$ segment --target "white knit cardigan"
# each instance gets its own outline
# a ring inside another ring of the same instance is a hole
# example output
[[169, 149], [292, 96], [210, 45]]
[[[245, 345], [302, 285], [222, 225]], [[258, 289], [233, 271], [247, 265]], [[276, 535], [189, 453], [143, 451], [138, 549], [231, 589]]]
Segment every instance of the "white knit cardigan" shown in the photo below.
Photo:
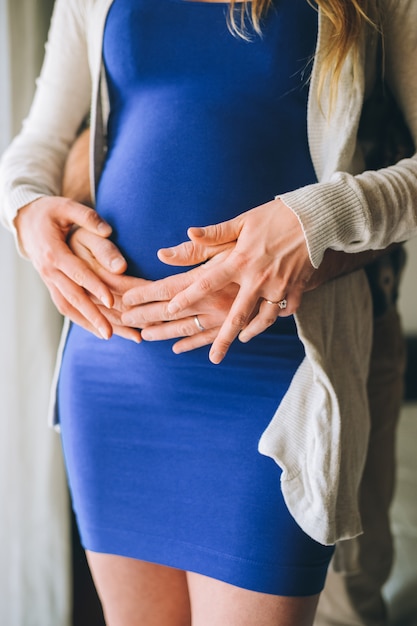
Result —
[[[311, 537], [326, 545], [362, 532], [357, 502], [358, 488], [366, 454], [369, 424], [366, 385], [372, 330], [371, 300], [364, 272], [360, 271], [328, 283], [313, 292], [307, 293], [295, 317], [299, 334], [307, 354], [295, 375], [289, 389], [260, 441], [259, 451], [273, 458], [282, 468], [282, 491], [289, 510], [299, 524]], [[417, 157], [406, 159], [387, 169], [365, 172], [357, 131], [363, 104], [375, 85], [377, 34], [367, 27], [363, 33], [358, 70], [354, 75], [352, 56], [345, 60], [334, 109], [329, 117], [326, 88], [319, 103], [317, 95], [317, 77], [323, 43], [328, 36], [328, 21], [319, 13], [319, 35], [311, 82], [308, 109], [308, 133], [312, 159], [319, 182], [281, 196], [283, 200], [297, 215], [302, 225], [313, 265], [318, 267], [327, 248], [353, 252], [380, 248], [411, 237], [417, 232]], [[2, 220], [11, 231], [18, 208], [43, 195], [59, 195], [63, 163], [82, 121], [91, 109], [91, 164], [93, 192], [101, 169], [106, 149], [106, 129], [109, 106], [102, 60], [102, 40], [105, 21], [112, 0], [57, 0], [44, 63], [33, 105], [21, 132], [4, 155], [0, 171], [0, 198]], [[384, 20], [385, 78], [400, 105], [416, 144], [417, 134], [417, 0], [379, 0]]]

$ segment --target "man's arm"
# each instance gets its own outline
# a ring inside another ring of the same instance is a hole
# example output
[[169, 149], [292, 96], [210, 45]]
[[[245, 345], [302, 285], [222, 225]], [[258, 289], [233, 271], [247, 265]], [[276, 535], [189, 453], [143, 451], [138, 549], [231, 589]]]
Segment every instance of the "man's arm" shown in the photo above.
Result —
[[364, 268], [376, 260], [398, 248], [401, 244], [393, 244], [387, 248], [382, 250], [373, 250], [352, 254], [327, 249], [324, 255], [323, 261], [319, 268], [313, 274], [305, 290], [310, 291], [329, 281], [338, 277]]
[[81, 133], [72, 147], [66, 162], [62, 184], [62, 195], [88, 206], [93, 207], [91, 192], [89, 170], [89, 151], [90, 131], [88, 127]]

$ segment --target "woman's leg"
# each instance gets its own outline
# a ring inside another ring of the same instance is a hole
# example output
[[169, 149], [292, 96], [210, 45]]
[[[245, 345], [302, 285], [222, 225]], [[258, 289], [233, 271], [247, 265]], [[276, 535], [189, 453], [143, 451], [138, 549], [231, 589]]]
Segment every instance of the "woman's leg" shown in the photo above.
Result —
[[312, 626], [319, 595], [304, 597], [289, 597], [277, 596], [245, 590], [199, 574], [185, 572], [171, 568], [123, 557], [87, 552], [87, 556], [97, 590], [102, 602], [107, 626], [191, 626], [229, 626]]
[[319, 596], [297, 597], [285, 597], [250, 591], [194, 573], [187, 573], [193, 626], [312, 626]]
[[101, 600], [107, 626], [191, 626], [190, 607], [186, 575], [183, 571], [137, 560], [118, 556], [87, 552], [87, 557], [96, 587]]

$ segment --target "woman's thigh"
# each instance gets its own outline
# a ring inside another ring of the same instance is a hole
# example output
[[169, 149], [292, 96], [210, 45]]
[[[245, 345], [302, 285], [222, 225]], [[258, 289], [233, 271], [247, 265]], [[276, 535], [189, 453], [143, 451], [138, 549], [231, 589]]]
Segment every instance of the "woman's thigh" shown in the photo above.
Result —
[[129, 558], [87, 551], [87, 557], [97, 591], [101, 600], [107, 626], [191, 626], [190, 608], [187, 581], [185, 572], [171, 568]]
[[187, 573], [188, 584], [191, 606], [192, 626], [312, 626], [319, 596], [319, 595], [300, 597], [285, 597], [251, 591], [244, 589], [195, 573]]
[[107, 626], [253, 626], [310, 626], [313, 622], [319, 595], [303, 597], [287, 597], [250, 591], [201, 575], [124, 557], [90, 552], [86, 553], [96, 587], [102, 603]]

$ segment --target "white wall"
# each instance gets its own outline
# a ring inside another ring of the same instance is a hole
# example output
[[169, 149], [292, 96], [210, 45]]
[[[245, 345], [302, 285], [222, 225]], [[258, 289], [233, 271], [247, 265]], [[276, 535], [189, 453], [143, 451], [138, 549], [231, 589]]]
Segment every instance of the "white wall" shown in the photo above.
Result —
[[[49, 390], [61, 320], [51, 303], [45, 288], [30, 264], [17, 256], [11, 235], [0, 228], [0, 553], [0, 625], [11, 626], [68, 626], [70, 622], [70, 545], [68, 500], [59, 439], [46, 425]], [[0, 0], [0, 153], [19, 129], [30, 104], [41, 62], [52, 0]]]

